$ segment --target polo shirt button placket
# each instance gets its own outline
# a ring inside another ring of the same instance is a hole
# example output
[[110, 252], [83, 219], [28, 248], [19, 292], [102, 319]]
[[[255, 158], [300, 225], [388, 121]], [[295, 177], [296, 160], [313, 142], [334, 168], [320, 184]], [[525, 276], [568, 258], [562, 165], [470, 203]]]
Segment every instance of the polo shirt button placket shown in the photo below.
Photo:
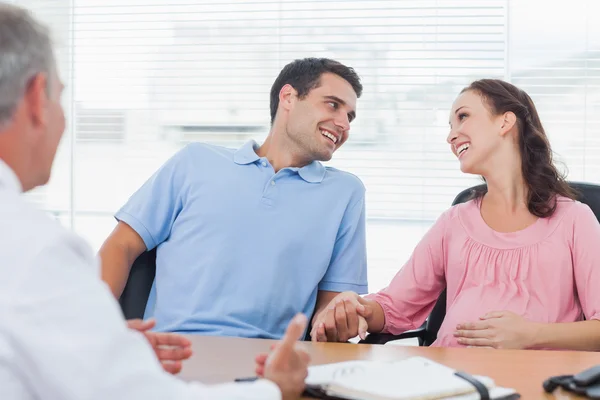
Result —
[[262, 202], [270, 206], [273, 206], [274, 196], [274, 189], [275, 191], [277, 185], [275, 175], [273, 175], [267, 183], [266, 188], [265, 186], [262, 198]]

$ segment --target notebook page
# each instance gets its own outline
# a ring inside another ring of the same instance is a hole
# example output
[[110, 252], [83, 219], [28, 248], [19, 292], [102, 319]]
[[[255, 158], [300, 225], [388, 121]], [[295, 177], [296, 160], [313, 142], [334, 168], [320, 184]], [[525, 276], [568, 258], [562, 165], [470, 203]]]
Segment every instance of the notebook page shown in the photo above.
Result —
[[[309, 376], [306, 380], [307, 384], [315, 384], [328, 385], [327, 393], [350, 398], [367, 398], [387, 400], [437, 399], [446, 397], [472, 393], [477, 397], [474, 387], [466, 381], [455, 376], [452, 369], [422, 357], [415, 357], [395, 362], [353, 361], [323, 365], [309, 368]], [[489, 387], [494, 387], [494, 382], [489, 377], [475, 377]], [[455, 400], [463, 400], [461, 396]], [[464, 400], [468, 400], [471, 397], [465, 397]]]
[[[326, 385], [331, 383], [337, 375], [338, 375], [343, 371], [350, 371], [356, 368], [364, 368], [370, 364], [380, 362], [372, 361], [349, 361], [343, 362], [312, 366], [308, 368], [308, 376], [305, 381], [308, 385]], [[382, 363], [388, 365], [390, 363]]]

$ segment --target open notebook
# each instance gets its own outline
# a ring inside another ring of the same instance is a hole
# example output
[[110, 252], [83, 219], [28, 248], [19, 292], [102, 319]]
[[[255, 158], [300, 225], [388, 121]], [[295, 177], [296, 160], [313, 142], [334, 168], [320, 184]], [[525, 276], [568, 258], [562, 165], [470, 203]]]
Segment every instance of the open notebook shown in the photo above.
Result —
[[[309, 374], [306, 380], [308, 386], [314, 388], [319, 387], [324, 394], [333, 398], [360, 400], [477, 400], [481, 398], [474, 385], [455, 375], [456, 371], [452, 369], [422, 357], [413, 357], [404, 360], [391, 362], [367, 361], [353, 361], [315, 366], [309, 368]], [[473, 376], [488, 389], [490, 399], [501, 400], [509, 400], [518, 399], [519, 395], [512, 389], [497, 387], [491, 377]]]

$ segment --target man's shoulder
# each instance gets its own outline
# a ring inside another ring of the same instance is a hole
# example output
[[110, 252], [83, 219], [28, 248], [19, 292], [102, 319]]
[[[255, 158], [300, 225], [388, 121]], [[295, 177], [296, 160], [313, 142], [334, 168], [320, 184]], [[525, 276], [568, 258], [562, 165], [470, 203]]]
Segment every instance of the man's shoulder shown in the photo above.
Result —
[[[41, 234], [56, 233], [55, 231], [61, 226], [46, 213], [34, 207], [34, 205], [25, 200], [21, 195], [15, 193], [0, 191], [0, 195], [3, 205], [0, 209], [0, 216], [1, 214], [0, 223], [6, 227], [13, 227], [8, 230], [17, 233], [31, 231], [35, 226], [35, 231]], [[8, 232], [6, 229], [4, 232]]]
[[26, 262], [27, 259], [34, 259], [40, 252], [63, 246], [71, 248], [81, 256], [89, 259], [93, 258], [93, 252], [87, 243], [48, 215], [46, 212], [39, 210], [24, 200], [20, 196], [0, 192], [0, 196], [3, 201], [3, 206], [0, 210], [0, 233], [1, 240], [0, 247], [0, 254], [11, 254]]
[[13, 194], [0, 191], [0, 200], [4, 206], [0, 209], [0, 260], [0, 304], [9, 307], [34, 306], [56, 294], [64, 295], [64, 290], [79, 289], [85, 284], [85, 279], [98, 280], [100, 275], [98, 259], [94, 257], [91, 247], [82, 239], [43, 212]]
[[330, 166], [325, 166], [326, 172], [325, 179], [326, 177], [327, 181], [341, 186], [350, 188], [354, 191], [358, 193], [364, 194], [366, 189], [361, 179], [357, 176], [349, 172], [338, 169]]
[[237, 149], [227, 147], [218, 145], [211, 144], [200, 142], [192, 142], [185, 145], [181, 152], [186, 153], [194, 159], [198, 161], [198, 156], [206, 157], [210, 157], [216, 159], [224, 159], [231, 160], [233, 156]]

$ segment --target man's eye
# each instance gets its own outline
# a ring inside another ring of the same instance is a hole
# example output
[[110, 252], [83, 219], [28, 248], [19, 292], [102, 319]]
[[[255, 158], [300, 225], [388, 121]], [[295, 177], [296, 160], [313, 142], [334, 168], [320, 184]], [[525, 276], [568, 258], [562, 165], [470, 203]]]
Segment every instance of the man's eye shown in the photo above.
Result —
[[333, 109], [337, 110], [339, 106], [338, 103], [332, 101], [327, 103], [327, 104], [331, 106]]

